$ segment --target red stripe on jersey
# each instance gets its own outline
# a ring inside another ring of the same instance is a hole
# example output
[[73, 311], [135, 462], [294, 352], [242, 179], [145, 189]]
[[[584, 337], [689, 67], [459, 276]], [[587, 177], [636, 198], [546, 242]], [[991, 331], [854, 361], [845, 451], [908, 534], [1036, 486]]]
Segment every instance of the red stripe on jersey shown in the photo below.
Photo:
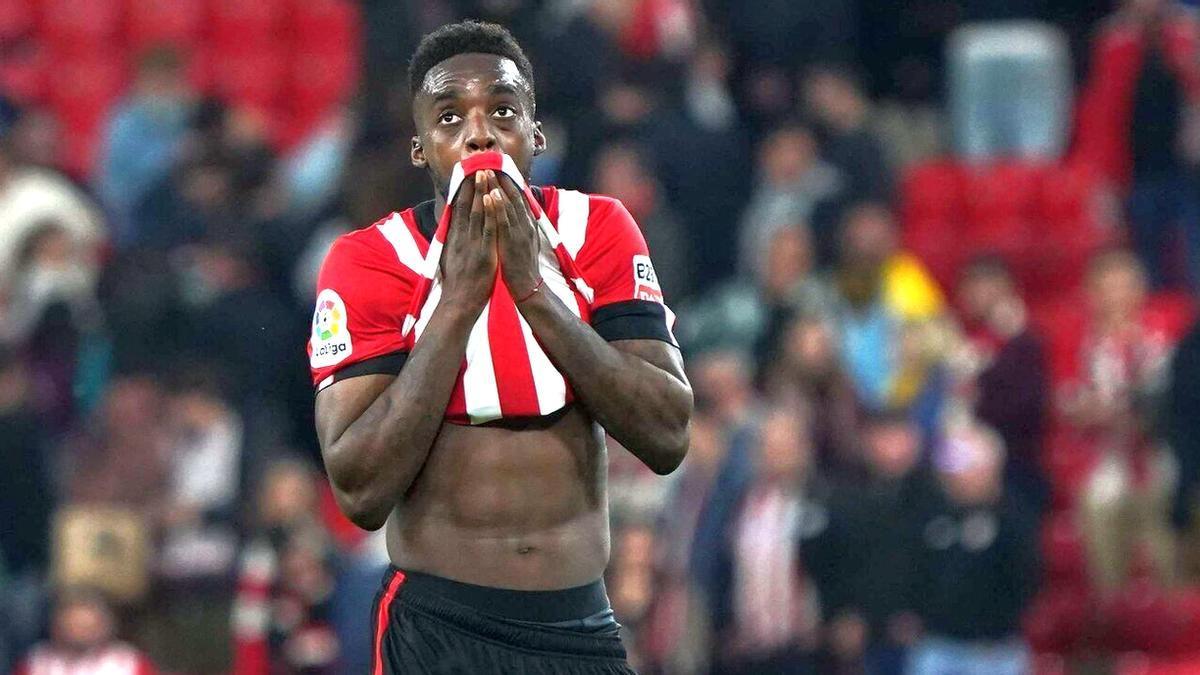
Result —
[[396, 570], [385, 591], [378, 610], [374, 650], [374, 662], [373, 675], [384, 675], [383, 646], [383, 639], [390, 621], [390, 607], [400, 587], [406, 578], [403, 572]]
[[491, 353], [502, 414], [529, 415], [529, 411], [539, 411], [539, 405], [535, 383], [523, 332], [520, 326], [518, 311], [505, 284], [498, 279], [489, 308], [488, 323], [489, 348]]
[[466, 412], [467, 408], [465, 396], [464, 380], [464, 376], [467, 366], [467, 362], [464, 358], [461, 365], [447, 405], [446, 414], [446, 418], [452, 420], [465, 420], [467, 416]]

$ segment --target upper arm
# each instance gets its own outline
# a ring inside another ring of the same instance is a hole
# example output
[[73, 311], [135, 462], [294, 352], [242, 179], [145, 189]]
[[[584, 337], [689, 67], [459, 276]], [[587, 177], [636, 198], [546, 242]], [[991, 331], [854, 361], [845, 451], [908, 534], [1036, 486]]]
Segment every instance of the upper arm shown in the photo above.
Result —
[[575, 259], [581, 274], [595, 292], [591, 306], [591, 326], [609, 342], [633, 340], [656, 340], [672, 346], [677, 344], [673, 334], [674, 315], [666, 305], [643, 235], [629, 212], [619, 200], [593, 195], [588, 197], [588, 213], [585, 238]]
[[670, 375], [690, 390], [690, 385], [686, 376], [680, 350], [674, 345], [655, 339], [626, 339], [611, 342], [612, 346], [623, 353], [636, 357], [654, 366]]
[[307, 345], [313, 384], [320, 391], [337, 382], [372, 374], [396, 375], [403, 365], [407, 351], [401, 331], [404, 317], [408, 311], [413, 285], [413, 272], [399, 262], [382, 235], [374, 228], [344, 236], [335, 242], [323, 264], [318, 278], [317, 297]]
[[396, 378], [393, 374], [370, 374], [340, 381], [318, 392], [315, 405], [316, 430], [322, 450], [327, 451], [353, 422], [358, 419]]

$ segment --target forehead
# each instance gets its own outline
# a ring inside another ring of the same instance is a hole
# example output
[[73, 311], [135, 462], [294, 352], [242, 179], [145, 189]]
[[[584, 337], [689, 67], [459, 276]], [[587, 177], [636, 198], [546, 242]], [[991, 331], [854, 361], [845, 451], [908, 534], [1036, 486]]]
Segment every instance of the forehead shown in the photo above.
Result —
[[520, 72], [515, 62], [511, 59], [497, 55], [484, 53], [469, 53], [457, 55], [436, 64], [426, 73], [418, 93], [418, 97], [431, 98], [444, 93], [453, 93], [457, 91], [484, 91], [496, 84], [504, 84], [525, 92], [530, 91], [530, 85]]

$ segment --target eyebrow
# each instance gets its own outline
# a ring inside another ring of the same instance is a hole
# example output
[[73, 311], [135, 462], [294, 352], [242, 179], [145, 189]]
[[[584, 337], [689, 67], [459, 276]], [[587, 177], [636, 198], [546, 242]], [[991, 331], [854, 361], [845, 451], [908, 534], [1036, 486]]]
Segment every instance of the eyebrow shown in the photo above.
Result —
[[515, 96], [520, 96], [522, 92], [517, 88], [512, 85], [505, 82], [496, 82], [489, 87], [489, 93], [494, 95], [497, 94], [509, 94]]

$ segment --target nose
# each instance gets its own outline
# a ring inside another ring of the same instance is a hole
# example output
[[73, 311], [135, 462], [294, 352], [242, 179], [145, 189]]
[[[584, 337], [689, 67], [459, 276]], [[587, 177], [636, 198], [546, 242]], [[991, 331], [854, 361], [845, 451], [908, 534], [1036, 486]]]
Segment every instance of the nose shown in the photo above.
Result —
[[491, 126], [488, 122], [486, 115], [478, 114], [470, 116], [466, 130], [465, 147], [468, 155], [496, 149], [498, 142]]

